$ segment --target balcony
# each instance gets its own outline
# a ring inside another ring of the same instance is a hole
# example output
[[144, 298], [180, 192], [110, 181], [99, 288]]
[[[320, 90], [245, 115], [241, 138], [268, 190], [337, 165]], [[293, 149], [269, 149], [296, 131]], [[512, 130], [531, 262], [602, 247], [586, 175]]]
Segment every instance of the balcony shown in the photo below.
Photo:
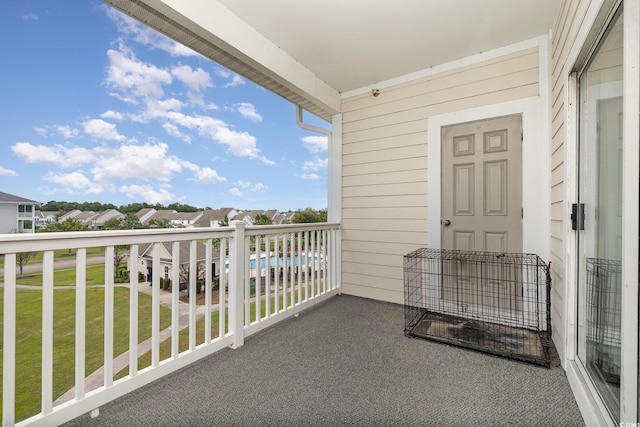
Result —
[[[304, 424], [409, 425], [505, 425], [509, 424], [582, 425], [582, 420], [561, 367], [548, 369], [403, 336], [403, 307], [393, 304], [338, 294], [340, 226], [333, 224], [246, 227], [237, 223], [227, 228], [65, 233], [0, 236], [0, 253], [4, 253], [3, 374], [3, 425], [192, 425], [300, 425]], [[40, 404], [35, 413], [20, 412], [24, 375], [20, 347], [24, 345], [19, 322], [20, 294], [37, 292], [42, 298], [41, 361], [37, 378]], [[198, 271], [197, 244], [205, 243], [204, 275], [188, 274], [186, 291], [161, 289], [161, 276], [154, 273], [150, 283], [133, 281], [115, 284], [114, 262], [126, 247], [129, 277], [138, 277], [138, 251], [144, 244], [152, 244], [152, 265], [155, 272], [163, 271], [163, 242], [172, 242], [173, 254], [179, 254], [180, 241], [189, 243], [189, 259], [171, 258], [173, 284], [181, 282], [180, 266], [186, 264], [191, 272]], [[17, 285], [16, 254], [29, 251], [42, 251], [42, 285], [27, 291]], [[75, 286], [59, 290], [55, 250], [74, 249]], [[57, 351], [64, 339], [58, 318], [73, 317], [73, 357], [63, 361]], [[87, 285], [92, 257], [87, 255], [94, 247], [103, 248], [104, 285]], [[65, 293], [72, 292], [73, 312], [59, 313]], [[71, 370], [71, 386], [61, 391], [62, 370]], [[221, 260], [220, 276], [214, 279], [212, 268], [217, 252]], [[98, 319], [102, 344], [96, 346], [92, 332]], [[100, 294], [102, 316], [95, 316], [94, 293]], [[128, 316], [128, 328], [120, 330], [118, 320]], [[90, 366], [98, 352], [98, 370]], [[203, 281], [204, 297], [195, 292]]]

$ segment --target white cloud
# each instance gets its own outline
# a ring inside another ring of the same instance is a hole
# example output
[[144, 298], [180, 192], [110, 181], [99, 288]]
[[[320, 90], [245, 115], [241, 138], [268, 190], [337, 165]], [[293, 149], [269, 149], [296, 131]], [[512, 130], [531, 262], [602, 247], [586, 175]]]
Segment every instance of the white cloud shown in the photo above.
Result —
[[199, 56], [199, 54], [191, 49], [181, 44], [142, 24], [130, 17], [122, 13], [111, 7], [105, 6], [106, 14], [115, 24], [119, 32], [124, 35], [131, 38], [138, 43], [162, 50], [168, 53], [172, 56]]
[[39, 20], [39, 18], [36, 14], [32, 13], [27, 13], [29, 14], [25, 14], [22, 16], [23, 20], [27, 21], [31, 20], [35, 21]]
[[228, 193], [234, 196], [241, 197], [243, 196], [243, 192], [237, 188], [235, 186], [228, 191]]
[[45, 181], [52, 183], [64, 188], [68, 193], [77, 194], [79, 193], [84, 194], [98, 194], [104, 191], [103, 187], [99, 184], [93, 183], [83, 174], [80, 172], [70, 172], [72, 173], [60, 174], [56, 174], [50, 173], [44, 177]]
[[253, 192], [257, 192], [262, 190], [266, 188], [265, 184], [259, 183], [253, 184], [253, 183], [249, 181], [245, 181], [239, 180], [234, 183], [236, 186], [236, 188], [239, 187], [243, 189], [248, 189]]
[[[271, 165], [276, 164], [261, 154], [261, 150], [257, 148], [256, 138], [247, 132], [239, 132], [229, 129], [229, 126], [224, 121], [207, 116], [195, 115], [187, 115], [177, 111], [162, 111], [159, 109], [153, 112], [153, 118], [167, 120], [175, 126], [180, 126], [190, 130], [196, 131], [199, 135], [211, 138], [215, 141], [226, 146], [229, 152], [238, 157], [247, 157], [259, 159], [266, 164]], [[150, 118], [152, 113], [148, 112], [145, 118]], [[174, 129], [182, 133], [185, 133], [178, 129]]]
[[227, 182], [226, 178], [222, 177], [223, 176], [218, 175], [217, 171], [207, 167], [201, 168], [195, 171], [195, 179], [192, 180], [202, 183], [219, 182]]
[[136, 103], [138, 98], [160, 98], [165, 95], [162, 85], [172, 83], [172, 78], [171, 73], [164, 69], [156, 67], [155, 65], [139, 61], [132, 52], [121, 46], [119, 50], [108, 49], [107, 54], [109, 61], [105, 83], [109, 90], [111, 95], [123, 101], [131, 103]]
[[54, 134], [58, 134], [67, 139], [77, 138], [80, 134], [79, 130], [68, 125], [52, 125], [54, 126], [37, 127], [33, 129], [41, 136], [44, 137], [48, 137]]
[[125, 117], [122, 113], [111, 110], [108, 110], [100, 115], [101, 118], [106, 119], [117, 120], [121, 120]]
[[328, 159], [323, 159], [317, 158], [312, 161], [305, 161], [303, 164], [302, 169], [305, 170], [317, 171], [319, 170], [326, 169], [328, 165]]
[[163, 204], [170, 202], [176, 201], [177, 199], [176, 195], [163, 188], [156, 190], [150, 185], [126, 185], [120, 187], [118, 191], [125, 193], [129, 198], [137, 200], [141, 198], [146, 202], [152, 204], [158, 203]]
[[241, 85], [243, 85], [247, 82], [240, 75], [233, 73], [233, 76], [232, 81], [224, 85], [225, 88], [234, 87]]
[[199, 67], [194, 70], [190, 65], [181, 65], [171, 68], [171, 74], [185, 84], [190, 90], [199, 92], [206, 88], [212, 86], [210, 75], [206, 71]]
[[12, 151], [20, 158], [28, 163], [51, 163], [61, 167], [76, 167], [93, 161], [93, 155], [92, 151], [82, 147], [71, 146], [69, 145], [65, 146], [57, 144], [52, 147], [41, 145], [36, 145], [26, 142], [19, 142], [11, 146]]
[[179, 131], [178, 127], [171, 123], [164, 123], [162, 126], [169, 135], [182, 140], [187, 143], [191, 143], [191, 138], [190, 136]]
[[217, 76], [224, 78], [228, 78], [232, 76], [232, 72], [229, 71], [225, 69], [219, 68], [215, 68], [215, 72]]
[[301, 139], [304, 147], [311, 153], [317, 153], [321, 151], [326, 151], [328, 144], [328, 138], [325, 136], [306, 136]]
[[5, 168], [1, 166], [0, 167], [0, 176], [17, 176], [17, 173], [14, 171], [10, 169]]
[[309, 173], [311, 174], [303, 174], [300, 176], [302, 179], [309, 180], [319, 180], [320, 178], [320, 176], [314, 173]]
[[168, 181], [174, 173], [181, 172], [183, 167], [182, 161], [174, 156], [167, 155], [168, 147], [165, 143], [150, 144], [146, 143], [141, 145], [123, 145], [115, 149], [103, 147], [96, 147], [96, 160], [91, 170], [96, 181], [101, 183], [130, 178], [147, 179], [153, 179], [161, 181]]
[[109, 123], [101, 119], [91, 119], [86, 121], [82, 124], [84, 132], [88, 135], [100, 139], [119, 141], [123, 141], [127, 139], [118, 133], [115, 124]]
[[262, 117], [258, 114], [254, 105], [250, 103], [242, 102], [244, 103], [238, 103], [234, 104], [238, 112], [245, 118], [247, 118], [255, 122], [262, 122]]

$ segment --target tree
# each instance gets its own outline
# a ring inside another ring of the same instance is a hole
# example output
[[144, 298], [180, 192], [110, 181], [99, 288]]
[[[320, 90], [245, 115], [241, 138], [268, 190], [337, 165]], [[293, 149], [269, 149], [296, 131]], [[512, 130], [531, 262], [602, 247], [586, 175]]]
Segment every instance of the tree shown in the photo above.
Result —
[[[31, 259], [35, 254], [34, 252], [22, 252], [16, 254], [16, 263], [19, 267], [20, 272], [19, 276], [22, 277], [23, 275], [23, 268]], [[11, 233], [20, 233], [22, 232], [16, 229], [12, 229], [8, 232]]]
[[103, 225], [103, 230], [116, 230], [139, 229], [146, 228], [140, 221], [138, 217], [133, 213], [131, 212], [120, 218], [112, 218], [106, 221]]
[[228, 215], [225, 215], [224, 217], [219, 223], [220, 226], [223, 227], [229, 226], [229, 219]]
[[327, 218], [326, 210], [317, 211], [309, 207], [303, 210], [296, 211], [292, 218], [292, 223], [307, 223], [326, 222]]
[[85, 226], [78, 220], [74, 218], [68, 218], [62, 221], [50, 222], [40, 229], [39, 232], [56, 232], [79, 231], [87, 231], [90, 229]]
[[167, 218], [160, 218], [158, 219], [150, 219], [147, 224], [148, 228], [154, 229], [161, 228], [174, 228], [174, 224]]
[[268, 225], [272, 224], [272, 220], [268, 218], [265, 214], [258, 214], [257, 216], [256, 214], [255, 225]]

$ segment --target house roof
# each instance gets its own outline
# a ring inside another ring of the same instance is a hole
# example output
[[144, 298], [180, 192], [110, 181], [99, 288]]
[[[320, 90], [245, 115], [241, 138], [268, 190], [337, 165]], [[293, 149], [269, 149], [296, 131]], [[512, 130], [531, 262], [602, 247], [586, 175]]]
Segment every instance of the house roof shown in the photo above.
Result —
[[276, 3], [260, 0], [210, 0], [205, 3], [196, 0], [166, 1], [144, 0], [104, 0], [108, 3], [209, 58], [327, 120], [340, 111], [340, 98], [356, 92], [364, 93], [391, 80], [421, 72], [430, 68], [546, 35], [552, 26], [561, 0], [404, 0], [400, 2], [385, 0], [281, 0]]
[[147, 221], [153, 219], [168, 219], [174, 221], [194, 221], [202, 215], [202, 211], [196, 212], [178, 212], [174, 210], [159, 210], [151, 216]]
[[39, 205], [41, 203], [31, 200], [18, 196], [3, 192], [0, 192], [0, 203], [13, 203], [24, 204], [22, 203], [29, 204], [37, 204]]
[[[180, 241], [179, 249], [179, 253], [181, 264], [189, 262], [190, 254], [190, 241]], [[206, 245], [200, 242], [196, 242], [196, 261], [200, 262], [206, 260]], [[139, 252], [141, 257], [147, 258], [151, 258], [151, 243], [139, 244]], [[162, 242], [162, 244], [168, 253], [172, 254], [173, 242]], [[212, 258], [216, 259], [220, 257], [219, 251], [213, 250], [212, 253]]]
[[203, 211], [201, 216], [193, 224], [198, 227], [210, 227], [213, 221], [222, 221], [227, 214], [233, 209], [229, 208], [227, 209], [216, 209]]

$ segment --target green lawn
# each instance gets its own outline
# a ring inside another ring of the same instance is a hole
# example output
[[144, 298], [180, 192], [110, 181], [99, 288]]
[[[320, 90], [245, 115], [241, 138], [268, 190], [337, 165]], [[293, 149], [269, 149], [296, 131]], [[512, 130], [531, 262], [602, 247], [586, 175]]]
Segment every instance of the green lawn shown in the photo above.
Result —
[[[76, 267], [71, 267], [69, 268], [60, 268], [55, 270], [54, 275], [54, 286], [71, 286], [76, 284]], [[86, 285], [105, 284], [104, 263], [86, 265]], [[42, 272], [35, 273], [28, 273], [21, 277], [17, 277], [16, 282], [22, 285], [42, 286]]]
[[[54, 261], [58, 261], [70, 259], [75, 259], [76, 253], [76, 249], [62, 249], [54, 251]], [[91, 257], [104, 256], [104, 247], [92, 247], [87, 249], [87, 257], [90, 258]], [[34, 252], [32, 257], [29, 260], [27, 264], [35, 264], [42, 263], [43, 256], [43, 252]], [[4, 255], [0, 255], [0, 263], [4, 266]]]
[[[41, 361], [42, 295], [41, 291], [18, 290], [16, 306], [17, 317], [16, 328], [17, 332], [16, 353], [17, 366], [16, 373], [16, 420], [22, 420], [40, 412], [41, 376]], [[75, 292], [68, 290], [55, 290], [54, 295], [54, 367], [53, 394], [55, 399], [74, 386], [75, 318]], [[86, 376], [103, 365], [104, 329], [104, 288], [87, 289], [86, 362]], [[114, 357], [128, 350], [129, 310], [129, 290], [124, 288], [116, 288], [114, 295]], [[139, 342], [151, 337], [151, 296], [139, 293]], [[170, 326], [170, 310], [161, 308], [161, 329]], [[3, 293], [0, 293], [0, 313], [3, 307]], [[2, 326], [0, 317], [0, 332]]]

